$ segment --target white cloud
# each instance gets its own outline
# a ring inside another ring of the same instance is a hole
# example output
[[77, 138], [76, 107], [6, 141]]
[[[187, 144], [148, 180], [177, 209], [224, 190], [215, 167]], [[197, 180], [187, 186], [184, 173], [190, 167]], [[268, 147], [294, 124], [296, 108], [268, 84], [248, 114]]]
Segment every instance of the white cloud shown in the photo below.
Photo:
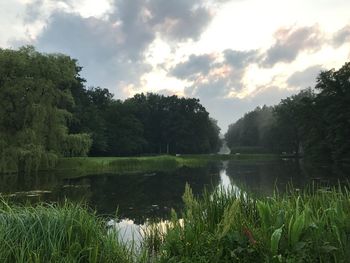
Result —
[[[350, 56], [349, 30], [350, 20], [348, 14], [350, 4], [349, 0], [326, 0], [318, 1], [290, 0], [286, 1], [274, 0], [224, 0], [64, 0], [13, 0], [0, 2], [0, 47], [9, 47], [27, 43], [35, 44], [40, 50], [50, 52], [63, 52], [77, 59], [84, 68], [83, 74], [90, 84], [108, 88], [119, 97], [125, 98], [141, 91], [155, 91], [164, 94], [172, 94], [198, 96], [223, 128], [243, 114], [264, 102], [268, 104], [278, 102], [282, 97], [297, 91], [302, 86], [312, 82], [312, 78], [318, 65], [323, 68], [339, 68]], [[276, 37], [275, 32], [284, 27], [285, 33]]]
[[0, 1], [0, 47], [9, 47], [10, 43], [9, 42], [19, 36], [23, 38], [27, 35], [26, 29], [23, 23], [22, 18], [24, 15], [24, 11], [25, 9], [23, 4], [19, 1], [14, 0], [9, 3], [8, 1]]

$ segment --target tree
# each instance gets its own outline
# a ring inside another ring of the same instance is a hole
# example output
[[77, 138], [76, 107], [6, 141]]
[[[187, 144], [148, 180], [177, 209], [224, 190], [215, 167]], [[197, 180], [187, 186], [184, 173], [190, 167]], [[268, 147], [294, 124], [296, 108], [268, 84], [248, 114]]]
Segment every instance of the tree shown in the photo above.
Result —
[[144, 153], [202, 153], [215, 152], [218, 147], [219, 142], [218, 133], [215, 129], [207, 111], [200, 103], [198, 99], [188, 98], [179, 98], [176, 96], [170, 96], [166, 97], [162, 95], [149, 93], [147, 94], [137, 94], [132, 98], [128, 99], [123, 103], [134, 109], [134, 116], [142, 123], [145, 142], [144, 147]]
[[287, 152], [292, 153], [299, 155], [303, 151], [303, 147], [305, 140], [306, 128], [305, 130], [306, 124], [305, 119], [307, 119], [308, 115], [311, 111], [312, 101], [314, 95], [310, 88], [306, 90], [303, 90], [297, 94], [282, 100], [274, 109], [276, 121], [274, 128], [278, 131], [275, 132], [276, 139], [278, 143], [278, 149], [283, 152]]
[[[253, 111], [248, 113], [242, 118], [235, 123], [230, 125], [225, 137], [230, 147], [246, 145], [263, 145], [274, 152], [289, 152], [297, 155], [303, 153], [307, 158], [328, 161], [339, 161], [350, 158], [350, 141], [349, 137], [350, 131], [350, 63], [347, 63], [338, 70], [330, 70], [321, 72], [317, 78], [317, 83], [314, 89], [310, 88], [301, 91], [297, 94], [281, 100], [279, 104], [274, 107], [272, 117], [267, 114], [260, 115], [258, 114], [265, 112], [258, 108]], [[259, 122], [267, 124], [263, 129]], [[267, 120], [262, 121], [262, 116], [267, 116]], [[257, 140], [257, 133], [259, 133], [259, 140]]]
[[88, 134], [69, 134], [66, 125], [73, 115], [68, 111], [74, 103], [71, 93], [71, 88], [77, 80], [78, 75], [76, 61], [64, 55], [55, 54], [47, 55], [38, 52], [31, 46], [22, 48], [17, 51], [0, 49], [0, 158], [2, 172], [9, 169], [24, 171], [35, 169], [44, 164], [51, 165], [58, 156], [67, 155], [84, 155], [88, 152], [91, 142]]
[[271, 150], [270, 141], [270, 128], [273, 122], [274, 122], [273, 109], [272, 107], [268, 107], [264, 105], [263, 107], [258, 107], [254, 110], [245, 114], [243, 117], [233, 124], [230, 125], [225, 137], [227, 144], [230, 149], [237, 149], [249, 151], [267, 151]]
[[337, 71], [333, 69], [328, 71], [321, 72], [317, 79], [317, 83], [315, 87], [318, 92], [317, 96], [315, 99], [315, 107], [318, 109], [323, 128], [324, 137], [322, 138], [326, 143], [328, 149], [329, 149], [332, 160], [339, 160], [343, 158], [350, 158], [350, 141], [349, 137], [350, 131], [350, 63], [348, 62]]

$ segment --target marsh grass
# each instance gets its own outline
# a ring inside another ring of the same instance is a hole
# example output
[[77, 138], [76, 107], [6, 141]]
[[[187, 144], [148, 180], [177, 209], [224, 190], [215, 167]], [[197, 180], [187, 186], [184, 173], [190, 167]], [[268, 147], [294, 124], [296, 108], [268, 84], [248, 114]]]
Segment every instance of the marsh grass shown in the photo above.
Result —
[[91, 262], [132, 262], [133, 258], [132, 253], [128, 247], [118, 242], [116, 237], [117, 233], [111, 233], [107, 235], [107, 231], [105, 221], [99, 218], [85, 207], [66, 203], [60, 206], [48, 205], [38, 205], [34, 207], [27, 205], [23, 206], [11, 205], [1, 199], [0, 204], [0, 262]]
[[191, 158], [184, 158], [172, 156], [153, 156], [151, 157], [97, 157], [75, 158], [66, 158], [60, 159], [56, 168], [56, 172], [65, 174], [68, 170], [71, 177], [85, 176], [89, 174], [104, 173], [137, 173], [144, 172], [169, 171], [185, 166], [192, 167], [204, 166], [208, 161]]
[[[179, 217], [174, 211], [166, 232], [153, 229], [151, 238], [145, 239], [149, 248], [158, 250], [154, 262], [313, 262], [348, 262], [350, 255], [350, 196], [347, 188], [333, 188], [329, 190], [325, 190], [312, 186], [302, 192], [292, 188], [285, 194], [281, 195], [277, 193], [272, 197], [268, 198], [252, 199], [249, 195], [239, 196], [218, 190], [213, 193], [205, 192], [203, 196], [199, 198], [193, 196], [191, 189], [187, 186], [183, 199], [185, 204], [185, 208], [182, 214], [182, 224], [177, 223]], [[162, 236], [156, 238], [157, 233]]]
[[63, 158], [59, 160], [55, 169], [55, 172], [64, 176], [66, 176], [68, 170], [70, 177], [79, 177], [91, 174], [108, 173], [114, 173], [118, 174], [147, 172], [168, 171], [183, 167], [202, 167], [211, 162], [215, 162], [225, 160], [250, 161], [252, 160], [259, 161], [268, 161], [277, 160], [279, 157], [275, 155], [263, 154], [228, 155], [222, 155], [216, 154], [212, 155], [206, 154], [201, 155], [184, 155], [178, 156], [166, 155], [142, 157], [85, 157]]
[[258, 198], [242, 191], [239, 196], [235, 190], [219, 189], [212, 192], [206, 191], [199, 197], [193, 195], [191, 188], [187, 185], [183, 197], [184, 209], [181, 213], [171, 212], [171, 220], [163, 222], [148, 222], [142, 234], [143, 238], [137, 247], [134, 242], [122, 243], [118, 237], [118, 232], [107, 229], [105, 220], [100, 218], [86, 207], [69, 203], [59, 205], [10, 205], [4, 201], [0, 201], [0, 262], [119, 262], [123, 263], [134, 262], [146, 263], [185, 262], [305, 262], [347, 262], [350, 257], [350, 194], [347, 187], [321, 188], [313, 185], [301, 191], [290, 186], [286, 193], [280, 194], [276, 192], [272, 197]]

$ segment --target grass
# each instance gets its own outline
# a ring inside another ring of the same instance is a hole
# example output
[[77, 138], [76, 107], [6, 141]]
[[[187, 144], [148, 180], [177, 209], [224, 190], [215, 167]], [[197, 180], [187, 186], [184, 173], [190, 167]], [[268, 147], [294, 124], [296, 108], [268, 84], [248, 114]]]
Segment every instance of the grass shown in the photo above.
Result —
[[[219, 191], [212, 193], [206, 193], [200, 198], [195, 198], [188, 186], [184, 195], [185, 209], [180, 217], [174, 213], [166, 231], [158, 230], [154, 224], [152, 233], [145, 241], [151, 251], [156, 250], [154, 262], [312, 262], [347, 262], [350, 257], [350, 193], [345, 189], [335, 188], [330, 191], [318, 190], [311, 188], [301, 193], [295, 190], [291, 190], [282, 196], [276, 194], [273, 198], [253, 199], [246, 195], [238, 197], [230, 193], [223, 193]], [[181, 217], [181, 222], [177, 219]]]
[[21, 263], [28, 262], [104, 262], [132, 262], [133, 258], [130, 249], [126, 246], [118, 242], [114, 234], [107, 235], [107, 231], [104, 220], [99, 218], [86, 208], [78, 205], [66, 203], [61, 206], [39, 205], [34, 207], [28, 206], [10, 206], [4, 201], [0, 201], [0, 262], [8, 263], [17, 262]]
[[310, 187], [304, 191], [293, 189], [282, 195], [276, 193], [273, 197], [255, 199], [246, 193], [238, 196], [229, 191], [217, 190], [213, 192], [206, 192], [200, 197], [195, 197], [187, 185], [183, 199], [185, 207], [181, 215], [172, 211], [171, 221], [160, 223], [148, 223], [140, 250], [135, 250], [133, 245], [123, 244], [119, 242], [115, 232], [108, 233], [105, 222], [85, 207], [66, 203], [61, 206], [41, 205], [33, 207], [23, 206], [10, 206], [3, 200], [0, 205], [0, 262], [117, 262], [126, 263], [130, 262], [149, 263], [181, 262], [185, 263], [228, 262], [347, 262], [350, 257], [350, 194], [347, 188], [341, 187], [326, 190]]
[[262, 160], [274, 160], [278, 159], [278, 156], [265, 154], [253, 154], [231, 155], [223, 155], [215, 154], [211, 155], [207, 154], [208, 155], [188, 155], [176, 156], [166, 155], [146, 157], [86, 157], [64, 158], [60, 159], [56, 167], [57, 172], [64, 175], [69, 171], [69, 176], [74, 177], [85, 176], [90, 174], [103, 173], [127, 173], [150, 172], [174, 170], [183, 166], [192, 167], [199, 167], [204, 166], [209, 162], [224, 160], [237, 160], [241, 161]]

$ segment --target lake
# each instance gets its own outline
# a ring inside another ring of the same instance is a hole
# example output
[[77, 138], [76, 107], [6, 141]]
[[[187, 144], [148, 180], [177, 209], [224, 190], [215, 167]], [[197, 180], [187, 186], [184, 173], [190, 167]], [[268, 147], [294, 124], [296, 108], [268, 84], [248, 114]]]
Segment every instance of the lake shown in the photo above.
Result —
[[118, 210], [118, 219], [130, 219], [139, 224], [150, 218], [167, 219], [171, 208], [180, 211], [182, 207], [182, 197], [186, 183], [190, 185], [195, 195], [200, 195], [204, 189], [211, 190], [216, 187], [230, 188], [232, 187], [238, 191], [248, 191], [260, 196], [270, 196], [276, 188], [281, 192], [285, 191], [288, 184], [292, 183], [295, 188], [302, 188], [306, 185], [314, 182], [321, 186], [327, 186], [337, 184], [338, 180], [345, 181], [350, 172], [349, 167], [337, 168], [319, 165], [305, 164], [298, 160], [264, 161], [241, 161], [233, 160], [212, 162], [204, 167], [192, 168], [184, 167], [168, 172], [152, 172], [133, 174], [98, 174], [77, 178], [69, 178], [69, 171], [66, 172], [66, 176], [58, 175], [54, 171], [46, 172], [40, 172], [35, 175], [20, 175], [14, 174], [0, 175], [0, 193], [6, 198], [16, 202], [27, 202], [34, 203], [43, 201], [48, 202], [62, 202], [66, 199], [76, 202], [85, 202], [100, 215], [109, 218], [114, 218]]

